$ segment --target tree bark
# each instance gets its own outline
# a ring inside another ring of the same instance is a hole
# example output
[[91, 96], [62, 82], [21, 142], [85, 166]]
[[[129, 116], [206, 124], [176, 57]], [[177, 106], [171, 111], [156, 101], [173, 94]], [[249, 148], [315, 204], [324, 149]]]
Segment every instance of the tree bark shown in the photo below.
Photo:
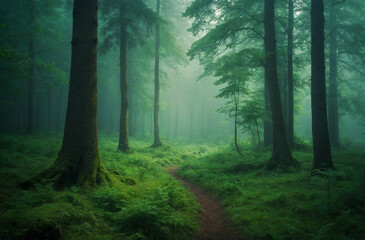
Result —
[[[155, 53], [155, 85], [154, 106], [154, 140], [153, 147], [157, 147], [162, 145], [160, 138], [159, 116], [159, 103], [160, 87], [159, 72], [160, 62], [159, 64], [160, 40], [160, 24], [156, 22], [155, 27], [156, 32]], [[156, 14], [159, 15], [160, 11], [160, 0], [157, 0], [156, 5]]]
[[267, 79], [267, 70], [265, 66], [265, 81], [264, 85], [265, 111], [267, 114], [266, 118], [264, 122], [264, 146], [266, 147], [272, 144], [273, 132], [273, 128], [271, 118], [271, 112], [270, 99], [268, 86]]
[[[34, 35], [32, 30], [29, 31], [28, 42], [28, 56], [29, 60], [28, 73], [28, 112], [27, 116], [26, 133], [30, 135], [33, 131], [34, 119], [34, 81], [35, 77], [34, 66], [35, 59], [34, 40]], [[28, 11], [29, 17], [28, 22], [31, 27], [33, 27], [34, 23], [35, 15], [35, 0], [30, 0], [29, 3], [30, 4], [29, 9], [29, 13]]]
[[237, 128], [238, 118], [238, 100], [236, 96], [234, 96], [235, 105], [235, 109], [234, 124], [234, 138], [236, 151], [238, 152], [241, 157], [243, 157], [243, 155], [240, 150], [238, 144]]
[[[127, 26], [124, 22], [121, 24], [120, 49], [120, 77], [121, 99], [120, 125], [118, 150], [125, 152], [129, 150], [128, 129], [128, 91], [127, 68]], [[120, 15], [124, 13], [121, 5]]]
[[175, 119], [174, 130], [174, 134], [175, 140], [178, 136], [178, 122], [179, 124], [178, 119], [178, 109], [176, 104], [175, 115]]
[[[104, 169], [101, 164], [98, 148], [97, 131], [97, 24], [97, 0], [91, 0], [87, 1], [79, 0], [74, 1], [73, 21], [72, 52], [69, 91], [65, 126], [62, 146], [57, 159], [51, 167], [39, 175], [34, 179], [53, 179], [56, 187], [63, 187], [73, 185], [89, 187], [111, 183], [110, 175]], [[30, 181], [22, 186], [26, 187], [34, 181]]]
[[265, 0], [265, 16], [264, 20], [265, 30], [265, 65], [267, 73], [267, 82], [269, 90], [273, 127], [273, 151], [271, 159], [267, 163], [267, 169], [271, 170], [273, 169], [280, 168], [297, 167], [299, 163], [292, 158], [291, 150], [287, 138], [283, 117], [280, 95], [277, 71], [276, 52], [275, 18], [274, 7], [274, 0]]
[[51, 112], [50, 114], [51, 108], [51, 91], [50, 86], [47, 86], [47, 132], [50, 132], [51, 124]]
[[338, 111], [338, 88], [337, 79], [338, 75], [337, 56], [337, 39], [336, 16], [336, 6], [332, 6], [330, 9], [330, 38], [329, 42], [330, 46], [330, 57], [329, 61], [330, 65], [329, 74], [329, 87], [328, 118], [329, 130], [330, 142], [332, 146], [338, 148], [340, 147], [339, 136], [339, 125], [338, 118], [339, 120]]
[[294, 7], [293, 0], [289, 0], [289, 13], [288, 20], [289, 18], [288, 27], [288, 90], [288, 114], [287, 121], [288, 139], [290, 146], [293, 147], [294, 145], [294, 90], [294, 86], [293, 65], [293, 40], [294, 18]]
[[325, 72], [324, 35], [324, 11], [323, 0], [311, 0], [311, 69], [312, 73], [311, 82], [311, 93], [312, 115], [312, 128], [313, 144], [314, 158], [313, 169], [334, 168], [332, 161], [331, 150], [328, 131], [327, 115], [326, 94]]

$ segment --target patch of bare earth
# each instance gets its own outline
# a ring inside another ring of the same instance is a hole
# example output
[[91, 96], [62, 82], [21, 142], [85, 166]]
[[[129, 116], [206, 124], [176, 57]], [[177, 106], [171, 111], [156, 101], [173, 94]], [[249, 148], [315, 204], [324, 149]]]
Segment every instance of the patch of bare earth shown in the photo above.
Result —
[[219, 202], [199, 187], [186, 180], [180, 178], [177, 174], [178, 167], [175, 166], [168, 169], [168, 171], [172, 176], [183, 184], [188, 189], [193, 193], [200, 204], [201, 205], [202, 211], [200, 218], [200, 227], [198, 236], [200, 240], [242, 240], [236, 236], [236, 232], [227, 218], [223, 209], [220, 207]]

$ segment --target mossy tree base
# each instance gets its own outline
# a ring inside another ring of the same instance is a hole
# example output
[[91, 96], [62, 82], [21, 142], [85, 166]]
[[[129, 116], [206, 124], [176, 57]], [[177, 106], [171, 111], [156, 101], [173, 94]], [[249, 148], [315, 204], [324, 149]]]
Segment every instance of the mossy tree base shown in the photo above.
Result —
[[279, 169], [286, 171], [287, 171], [290, 169], [300, 169], [300, 163], [294, 158], [290, 155], [284, 157], [277, 154], [275, 155], [274, 155], [268, 160], [266, 164], [265, 169], [271, 171]]
[[154, 148], [157, 147], [161, 147], [163, 145], [161, 141], [156, 141], [158, 142], [155, 142], [150, 146]]
[[37, 183], [44, 181], [44, 180], [52, 182], [56, 189], [62, 189], [69, 186], [77, 186], [89, 188], [93, 188], [99, 186], [112, 186], [119, 181], [101, 165], [99, 159], [94, 160], [94, 164], [88, 160], [84, 160], [81, 158], [78, 162], [71, 158], [64, 159], [59, 157], [52, 166], [42, 172], [30, 180], [19, 186], [26, 189], [31, 188]]

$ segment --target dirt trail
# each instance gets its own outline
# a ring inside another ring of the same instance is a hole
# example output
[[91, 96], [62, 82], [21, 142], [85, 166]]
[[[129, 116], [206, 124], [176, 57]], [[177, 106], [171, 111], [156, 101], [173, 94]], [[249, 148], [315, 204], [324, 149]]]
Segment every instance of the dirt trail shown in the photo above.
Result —
[[224, 210], [219, 206], [219, 202], [211, 197], [208, 193], [204, 192], [201, 188], [181, 178], [177, 174], [178, 166], [167, 169], [170, 174], [176, 179], [182, 183], [187, 188], [193, 193], [201, 205], [202, 211], [200, 218], [201, 228], [198, 236], [200, 240], [241, 240], [236, 236], [235, 232], [230, 223], [225, 216]]

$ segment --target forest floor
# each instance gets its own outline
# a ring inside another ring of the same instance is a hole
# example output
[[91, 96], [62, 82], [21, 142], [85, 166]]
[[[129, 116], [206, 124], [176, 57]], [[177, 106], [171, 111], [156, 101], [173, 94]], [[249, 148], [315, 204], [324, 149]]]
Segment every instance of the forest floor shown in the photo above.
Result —
[[[290, 172], [270, 172], [263, 169], [271, 154], [270, 148], [258, 150], [248, 143], [240, 142], [244, 159], [236, 153], [233, 145], [203, 144], [185, 144], [179, 141], [171, 141], [158, 148], [150, 148], [152, 139], [131, 138], [131, 152], [123, 153], [116, 150], [118, 145], [118, 135], [100, 134], [99, 139], [100, 156], [104, 167], [121, 178], [120, 188], [105, 187], [89, 190], [73, 186], [60, 191], [55, 191], [52, 186], [52, 182], [42, 182], [33, 189], [25, 191], [16, 187], [53, 163], [56, 158], [62, 142], [61, 134], [14, 135], [0, 135], [0, 240], [30, 239], [127, 240], [187, 240], [236, 239], [240, 237], [245, 239], [298, 240], [365, 240], [365, 152], [363, 146], [349, 146], [340, 151], [333, 150], [334, 163], [338, 171], [330, 171], [320, 176], [310, 176], [313, 158], [310, 143], [303, 143], [302, 149], [295, 149], [292, 154], [301, 163], [301, 169]], [[170, 174], [165, 170], [170, 168]]]
[[199, 218], [200, 222], [200, 227], [198, 236], [200, 240], [237, 240], [241, 239], [236, 236], [236, 232], [232, 225], [232, 222], [229, 221], [226, 215], [224, 210], [220, 206], [219, 201], [215, 199], [209, 194], [203, 190], [198, 186], [188, 181], [181, 178], [177, 175], [178, 166], [174, 166], [167, 169], [170, 174], [176, 179], [184, 185], [188, 190], [192, 192], [201, 206], [201, 214]]

